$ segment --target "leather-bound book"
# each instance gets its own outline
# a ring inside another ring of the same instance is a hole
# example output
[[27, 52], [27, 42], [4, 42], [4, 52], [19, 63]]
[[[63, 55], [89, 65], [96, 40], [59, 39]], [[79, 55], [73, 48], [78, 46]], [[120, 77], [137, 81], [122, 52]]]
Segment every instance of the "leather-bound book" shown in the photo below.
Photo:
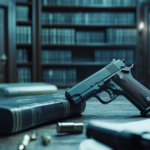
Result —
[[0, 84], [0, 96], [3, 97], [17, 96], [34, 95], [51, 94], [53, 94], [57, 92], [57, 87], [54, 85], [49, 84], [40, 82], [38, 83], [4, 83]]
[[21, 131], [40, 124], [50, 121], [59, 121], [60, 119], [67, 118], [67, 117], [81, 114], [85, 109], [86, 103], [82, 103], [78, 105], [75, 105], [71, 103], [69, 103], [68, 99], [67, 101], [64, 95], [56, 94], [47, 95], [33, 96], [12, 97], [5, 99], [1, 100], [0, 103], [0, 131], [2, 132], [9, 133], [13, 133]]

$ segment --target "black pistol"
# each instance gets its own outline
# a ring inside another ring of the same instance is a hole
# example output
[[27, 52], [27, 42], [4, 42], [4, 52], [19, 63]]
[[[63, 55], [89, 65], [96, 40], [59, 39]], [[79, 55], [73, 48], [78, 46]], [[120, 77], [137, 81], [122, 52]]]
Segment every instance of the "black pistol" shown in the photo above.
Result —
[[[124, 62], [124, 60], [117, 60], [113, 59], [113, 61], [109, 64], [89, 77], [85, 79], [71, 88], [67, 88], [65, 94], [66, 98], [71, 102], [75, 103], [76, 104], [81, 103], [86, 101], [92, 97], [96, 97], [101, 103], [106, 104], [107, 104], [116, 98], [117, 96], [122, 95], [126, 97], [131, 103], [141, 111], [141, 115], [143, 116], [147, 114], [150, 110], [150, 90], [149, 90], [133, 78], [131, 72], [133, 65], [133, 63], [131, 67], [127, 67]], [[101, 99], [100, 94], [104, 91], [105, 91], [109, 94], [110, 98], [107, 102]]]

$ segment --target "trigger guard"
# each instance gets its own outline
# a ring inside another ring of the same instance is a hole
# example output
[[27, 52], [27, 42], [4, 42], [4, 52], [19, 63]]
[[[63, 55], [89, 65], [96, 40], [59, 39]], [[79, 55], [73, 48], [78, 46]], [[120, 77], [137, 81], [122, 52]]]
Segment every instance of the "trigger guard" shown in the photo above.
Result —
[[117, 96], [116, 93], [113, 98], [112, 98], [108, 101], [106, 102], [101, 99], [99, 95], [101, 93], [98, 93], [94, 96], [103, 104], [107, 104], [114, 100]]

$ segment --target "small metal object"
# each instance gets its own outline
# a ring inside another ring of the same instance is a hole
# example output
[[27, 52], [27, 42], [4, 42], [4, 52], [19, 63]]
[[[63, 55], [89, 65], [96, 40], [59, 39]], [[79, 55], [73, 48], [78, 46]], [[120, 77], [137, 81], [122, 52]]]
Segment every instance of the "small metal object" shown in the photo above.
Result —
[[79, 123], [67, 122], [62, 122], [64, 123], [58, 122], [57, 125], [57, 133], [67, 133], [65, 132], [70, 133], [82, 133], [83, 132], [84, 124], [83, 123]]
[[147, 100], [150, 101], [150, 97], [147, 97]]
[[123, 59], [122, 62], [125, 63], [125, 59]]
[[123, 76], [120, 76], [120, 79], [123, 79]]
[[50, 136], [46, 133], [42, 135], [42, 139], [44, 144], [47, 145], [48, 145], [52, 144], [52, 140], [51, 136]]
[[30, 141], [30, 137], [27, 133], [26, 135], [24, 135], [22, 139], [21, 140], [21, 141], [18, 147], [19, 150], [27, 150], [28, 145]]
[[118, 86], [117, 85], [117, 90], [120, 91], [120, 87]]
[[35, 130], [33, 130], [30, 135], [31, 140], [36, 140], [38, 135], [38, 132]]

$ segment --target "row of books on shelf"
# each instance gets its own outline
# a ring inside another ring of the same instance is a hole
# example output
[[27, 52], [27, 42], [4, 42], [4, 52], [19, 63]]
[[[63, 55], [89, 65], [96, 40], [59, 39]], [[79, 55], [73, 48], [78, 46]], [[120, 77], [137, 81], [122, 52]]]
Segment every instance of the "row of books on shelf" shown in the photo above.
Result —
[[67, 13], [62, 12], [54, 13], [43, 12], [42, 15], [42, 24], [68, 24], [85, 25], [133, 25], [135, 22], [135, 18], [134, 13], [130, 12], [122, 13], [115, 12], [117, 13], [111, 12], [112, 13], [108, 12], [88, 12], [84, 13], [84, 12], [73, 13], [69, 12], [71, 13], [65, 12]]
[[94, 44], [104, 43], [104, 41], [105, 43], [104, 32], [100, 31], [77, 31], [76, 34], [76, 44], [91, 44], [89, 43]]
[[[105, 43], [105, 32], [103, 31], [75, 31], [75, 29], [69, 29], [51, 28], [43, 28], [42, 31], [42, 44], [48, 44], [60, 45], [62, 44], [67, 45], [71, 45], [78, 44], [76, 45], [85, 44], [96, 44]], [[136, 29], [124, 29], [126, 28], [121, 29], [109, 28], [106, 31], [106, 43], [117, 44], [136, 44], [136, 41], [137, 33]]]
[[46, 64], [59, 63], [63, 63], [61, 64], [66, 63], [71, 63], [72, 58], [72, 54], [70, 50], [42, 50], [42, 64]]
[[27, 6], [16, 6], [16, 20], [19, 21], [29, 21], [29, 7]]
[[50, 83], [58, 85], [72, 85], [76, 84], [76, 69], [72, 68], [68, 69], [58, 69], [54, 68], [56, 69], [43, 69], [42, 73], [43, 81], [43, 82]]
[[119, 60], [125, 59], [126, 64], [132, 64], [134, 61], [134, 50], [126, 50], [122, 49], [124, 50], [95, 50], [95, 62], [105, 63], [108, 64], [111, 60], [115, 58], [116, 59], [121, 59]]
[[18, 82], [23, 83], [27, 82], [31, 82], [31, 68], [29, 67], [20, 67], [16, 68], [18, 69]]
[[42, 44], [58, 44], [73, 45], [75, 44], [75, 30], [73, 29], [68, 29], [52, 28], [43, 28], [42, 31]]
[[[134, 62], [134, 50], [129, 50], [131, 49], [126, 50], [122, 49], [124, 50], [118, 49], [120, 50], [109, 50], [105, 49], [107, 50], [95, 50], [94, 53], [94, 58], [95, 62], [106, 63], [106, 64], [110, 62], [113, 58], [118, 59], [125, 59], [126, 61], [126, 63], [130, 63]], [[59, 64], [72, 63], [72, 54], [71, 50], [42, 50], [42, 57], [41, 55], [42, 64]], [[29, 61], [29, 57], [28, 50], [26, 49], [18, 49], [17, 52], [17, 62], [20, 63], [25, 63]]]
[[17, 49], [17, 63], [25, 63], [29, 61], [29, 55], [28, 50], [23, 48], [24, 49]]
[[43, 0], [43, 5], [66, 5], [81, 6], [135, 6], [136, 4], [136, 0]]
[[31, 26], [17, 26], [16, 29], [16, 43], [19, 44], [31, 44]]
[[107, 41], [108, 43], [119, 44], [117, 45], [124, 44], [136, 44], [137, 42], [137, 30], [135, 29], [122, 29], [108, 28], [107, 31], [106, 35], [107, 37]]

